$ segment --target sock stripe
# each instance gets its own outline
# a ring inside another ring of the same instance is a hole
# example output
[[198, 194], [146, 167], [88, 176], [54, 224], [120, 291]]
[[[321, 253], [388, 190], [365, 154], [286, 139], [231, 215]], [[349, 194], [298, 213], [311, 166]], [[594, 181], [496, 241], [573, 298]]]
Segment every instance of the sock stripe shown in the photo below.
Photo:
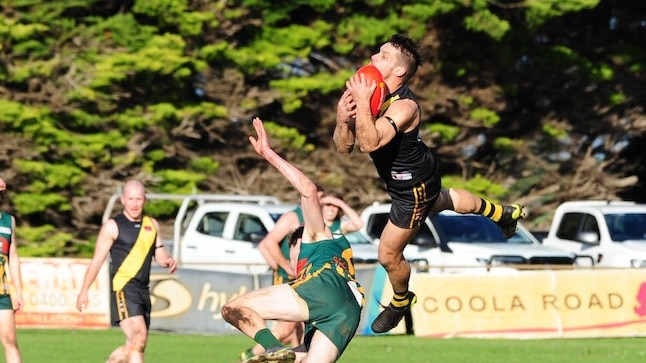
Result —
[[405, 294], [394, 293], [391, 303], [392, 306], [397, 307], [404, 307], [410, 304], [410, 301], [408, 292], [403, 293]]
[[488, 201], [485, 201], [485, 206], [484, 210], [482, 214], [487, 217], [491, 217], [493, 210], [492, 205], [493, 204]]
[[395, 295], [394, 297], [393, 295], [393, 300], [396, 301], [404, 301], [408, 299], [408, 296], [398, 297], [400, 296]]
[[502, 216], [504, 208], [502, 205], [496, 204], [489, 201], [481, 198], [481, 208], [480, 206], [479, 214], [489, 218], [496, 222], [500, 220]]

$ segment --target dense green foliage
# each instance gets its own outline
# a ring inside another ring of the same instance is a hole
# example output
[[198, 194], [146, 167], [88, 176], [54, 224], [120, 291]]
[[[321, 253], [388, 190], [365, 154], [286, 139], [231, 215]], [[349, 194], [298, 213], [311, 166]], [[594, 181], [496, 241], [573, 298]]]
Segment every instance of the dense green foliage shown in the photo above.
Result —
[[[259, 162], [245, 151], [249, 120], [256, 114], [275, 123], [269, 127], [278, 147], [297, 163], [308, 165], [317, 152], [328, 147], [336, 99], [346, 80], [393, 33], [404, 32], [421, 42], [423, 54], [430, 62], [421, 69], [414, 87], [424, 103], [425, 134], [439, 149], [448, 175], [444, 185], [462, 186], [501, 200], [528, 196], [530, 191], [545, 190], [538, 199], [527, 198], [528, 205], [581, 196], [576, 188], [583, 186], [588, 190], [600, 185], [606, 196], [621, 195], [622, 190], [637, 184], [622, 178], [646, 175], [638, 160], [627, 157], [644, 137], [645, 126], [636, 122], [640, 113], [645, 56], [642, 23], [646, 17], [645, 5], [628, 1], [569, 0], [490, 1], [434, 0], [400, 1], [368, 0], [364, 1], [298, 0], [287, 2], [259, 0], [225, 1], [161, 0], [119, 2], [88, 0], [54, 2], [41, 0], [0, 0], [0, 130], [5, 151], [0, 163], [15, 192], [11, 206], [21, 223], [20, 236], [32, 255], [83, 255], [93, 231], [84, 227], [98, 224], [100, 206], [84, 210], [85, 198], [103, 201], [97, 190], [109, 193], [127, 177], [139, 177], [157, 192], [188, 193], [196, 190], [268, 193], [242, 180]], [[325, 177], [337, 188], [352, 189], [359, 178], [363, 189], [379, 183], [362, 175], [326, 171]], [[576, 179], [587, 155], [600, 162], [584, 172], [590, 180]], [[222, 165], [231, 165], [238, 170], [228, 182]], [[563, 182], [567, 195], [549, 189], [558, 181]], [[606, 188], [608, 174], [620, 179]], [[575, 174], [571, 180], [562, 180], [563, 174]], [[231, 151], [240, 152], [232, 161]], [[39, 226], [38, 233], [27, 230]], [[607, 24], [618, 21], [614, 29]]]

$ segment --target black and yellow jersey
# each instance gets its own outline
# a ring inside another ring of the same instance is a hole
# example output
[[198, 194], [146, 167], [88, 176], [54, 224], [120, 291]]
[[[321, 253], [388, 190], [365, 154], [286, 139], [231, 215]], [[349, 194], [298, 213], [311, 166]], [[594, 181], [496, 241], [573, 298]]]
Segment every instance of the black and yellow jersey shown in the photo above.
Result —
[[113, 288], [114, 291], [120, 291], [127, 285], [132, 285], [138, 287], [148, 287], [150, 276], [152, 257], [154, 252], [157, 233], [156, 229], [150, 217], [144, 216], [141, 221], [131, 221], [122, 213], [114, 217], [119, 232], [110, 251], [111, 261], [111, 272]]

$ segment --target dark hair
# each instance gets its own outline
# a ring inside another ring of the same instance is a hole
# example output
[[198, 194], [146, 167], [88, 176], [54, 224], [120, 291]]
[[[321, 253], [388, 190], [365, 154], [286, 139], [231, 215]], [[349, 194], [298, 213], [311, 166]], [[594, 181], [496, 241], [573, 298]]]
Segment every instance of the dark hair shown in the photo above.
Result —
[[[328, 196], [336, 198], [342, 201], [344, 201], [343, 195], [339, 192], [335, 191], [325, 192], [324, 197], [327, 196]], [[338, 208], [338, 210], [335, 220], [338, 220], [342, 218], [343, 214], [344, 214], [342, 209], [340, 208]]]
[[304, 231], [304, 224], [300, 226], [290, 233], [289, 238], [289, 242], [290, 246], [294, 246], [297, 242], [298, 239], [303, 237], [302, 236]]
[[403, 59], [406, 64], [408, 69], [407, 76], [404, 82], [407, 82], [416, 72], [423, 60], [419, 52], [419, 46], [416, 41], [415, 41], [406, 35], [402, 34], [396, 34], [392, 35], [388, 42], [390, 43], [404, 55]]
[[328, 191], [330, 192], [325, 192], [324, 196], [331, 196], [341, 200], [343, 200], [343, 196], [340, 192], [334, 191]]

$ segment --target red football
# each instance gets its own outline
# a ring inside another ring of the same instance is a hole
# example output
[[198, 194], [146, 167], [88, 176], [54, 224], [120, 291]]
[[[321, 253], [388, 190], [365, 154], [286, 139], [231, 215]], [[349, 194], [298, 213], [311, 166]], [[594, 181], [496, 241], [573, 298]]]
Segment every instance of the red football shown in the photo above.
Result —
[[377, 83], [377, 87], [372, 95], [370, 104], [373, 117], [377, 117], [388, 90], [381, 73], [375, 66], [369, 64], [362, 67], [357, 70], [356, 74], [363, 74], [368, 80], [372, 80]]

